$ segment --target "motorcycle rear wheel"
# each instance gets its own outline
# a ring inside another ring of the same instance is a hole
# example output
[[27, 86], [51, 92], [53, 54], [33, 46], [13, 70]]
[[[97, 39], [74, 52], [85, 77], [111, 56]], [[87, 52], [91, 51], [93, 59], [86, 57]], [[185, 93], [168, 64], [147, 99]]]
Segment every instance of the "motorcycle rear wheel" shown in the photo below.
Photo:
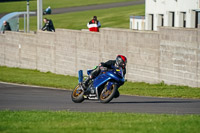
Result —
[[108, 89], [110, 90], [107, 89], [107, 85], [105, 85], [103, 90], [102, 91], [100, 95], [100, 102], [103, 103], [109, 103], [114, 97], [117, 90], [117, 86], [118, 85], [114, 84]]
[[74, 89], [72, 92], [71, 97], [73, 102], [78, 103], [80, 103], [84, 101], [84, 96], [83, 98], [84, 91], [82, 87], [81, 87], [79, 83]]

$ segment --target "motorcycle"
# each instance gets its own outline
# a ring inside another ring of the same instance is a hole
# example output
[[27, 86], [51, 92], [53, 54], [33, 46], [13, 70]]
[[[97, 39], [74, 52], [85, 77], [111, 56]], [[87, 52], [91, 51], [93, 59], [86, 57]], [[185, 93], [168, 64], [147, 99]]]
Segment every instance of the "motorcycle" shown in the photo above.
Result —
[[[109, 70], [101, 70], [101, 73], [94, 79], [90, 81], [88, 87], [85, 89], [84, 90], [82, 86], [83, 78], [83, 71], [81, 70], [79, 70], [79, 74], [78, 79], [79, 77], [79, 82], [72, 92], [71, 97], [73, 102], [77, 103], [81, 103], [82, 102], [86, 99], [91, 100], [98, 100], [102, 103], [109, 103], [113, 98], [117, 98], [119, 95], [119, 93], [118, 88], [122, 85], [123, 85], [125, 81], [122, 68], [113, 67], [113, 69]], [[87, 70], [87, 74], [90, 75], [90, 73], [94, 70]]]

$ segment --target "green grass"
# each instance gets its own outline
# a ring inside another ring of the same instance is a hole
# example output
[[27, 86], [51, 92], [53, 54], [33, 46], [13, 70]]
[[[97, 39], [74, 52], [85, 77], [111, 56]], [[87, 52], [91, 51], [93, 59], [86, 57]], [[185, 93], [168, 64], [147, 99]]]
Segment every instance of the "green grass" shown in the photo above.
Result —
[[125, 94], [135, 95], [142, 96], [148, 96], [165, 97], [169, 97], [186, 98], [196, 98], [200, 99], [200, 88], [194, 88], [186, 86], [168, 85], [163, 82], [162, 82], [158, 84], [150, 84], [142, 82], [133, 83], [131, 82], [127, 82], [125, 85], [120, 88], [120, 91], [122, 91], [124, 95]]
[[[139, 5], [135, 6], [131, 6], [115, 8], [105, 9], [89, 11], [85, 11], [79, 12], [69, 13], [54, 15], [49, 15], [43, 16], [52, 19], [55, 27], [56, 28], [74, 29], [78, 30], [83, 29], [87, 29], [87, 24], [92, 18], [95, 14], [97, 16], [99, 21], [101, 22], [102, 28], [105, 27], [120, 28], [124, 28], [128, 29], [129, 27], [129, 17], [132, 15], [144, 15], [145, 13], [145, 5]], [[37, 28], [37, 18], [35, 17], [31, 17], [30, 20], [30, 29], [35, 31]], [[20, 20], [20, 29], [23, 29], [24, 25], [24, 21], [22, 17]]]
[[35, 85], [51, 87], [61, 88], [72, 89], [76, 86], [78, 82], [78, 78], [76, 77], [60, 75], [58, 75], [48, 72], [44, 73], [37, 70], [21, 69], [17, 68], [13, 68], [3, 67], [1, 65], [0, 70], [0, 81], [10, 82], [15, 83], [24, 84]]
[[[45, 73], [44, 72], [40, 72], [37, 70], [32, 70], [16, 68], [12, 68], [1, 66], [0, 67], [0, 81], [16, 83], [25, 84], [35, 85], [60, 88], [71, 89], [72, 89], [76, 86], [78, 82], [78, 78], [76, 77], [60, 75], [57, 75], [49, 72]], [[182, 86], [168, 85], [164, 84], [163, 82], [159, 84], [152, 84], [136, 82], [126, 82], [124, 85], [119, 88], [120, 93], [123, 94], [131, 95], [146, 96], [167, 97], [191, 98], [195, 98], [200, 99], [200, 88], [194, 88], [186, 86]]]
[[[133, 1], [131, 0], [43, 0], [43, 10], [47, 8], [49, 6], [51, 6], [52, 9], [57, 8], [71, 7], [82, 6], [93, 5], [100, 4], [113, 3], [120, 2]], [[20, 11], [26, 11], [27, 2], [25, 1], [19, 1], [17, 2], [1, 2], [0, 5], [0, 13], [6, 13]], [[30, 10], [33, 11], [37, 10], [37, 0], [30, 0]]]
[[200, 115], [160, 115], [144, 114], [122, 113], [114, 113], [110, 112], [104, 113], [84, 113], [78, 112], [58, 111], [54, 112], [50, 111], [0, 111], [0, 132], [3, 133], [63, 133], [81, 133], [86, 132], [92, 133], [96, 132], [103, 133], [135, 133], [199, 133], [200, 129]]

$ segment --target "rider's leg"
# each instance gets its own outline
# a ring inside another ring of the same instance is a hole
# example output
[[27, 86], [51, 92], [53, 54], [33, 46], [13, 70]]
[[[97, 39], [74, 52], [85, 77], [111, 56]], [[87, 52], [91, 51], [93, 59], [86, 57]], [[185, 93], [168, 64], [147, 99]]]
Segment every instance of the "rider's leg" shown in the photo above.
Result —
[[100, 71], [101, 71], [99, 65], [97, 68], [93, 70], [89, 76], [83, 81], [83, 85], [82, 83], [84, 89], [86, 89], [88, 86], [89, 81], [92, 79], [93, 79], [99, 75]]

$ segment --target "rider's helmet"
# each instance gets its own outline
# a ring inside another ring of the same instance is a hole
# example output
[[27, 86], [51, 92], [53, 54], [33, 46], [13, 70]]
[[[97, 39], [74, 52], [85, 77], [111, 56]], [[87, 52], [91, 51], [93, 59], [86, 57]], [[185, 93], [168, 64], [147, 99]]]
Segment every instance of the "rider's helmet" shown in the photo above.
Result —
[[116, 58], [116, 65], [120, 67], [125, 68], [127, 62], [127, 58], [126, 57], [122, 55], [118, 55]]

